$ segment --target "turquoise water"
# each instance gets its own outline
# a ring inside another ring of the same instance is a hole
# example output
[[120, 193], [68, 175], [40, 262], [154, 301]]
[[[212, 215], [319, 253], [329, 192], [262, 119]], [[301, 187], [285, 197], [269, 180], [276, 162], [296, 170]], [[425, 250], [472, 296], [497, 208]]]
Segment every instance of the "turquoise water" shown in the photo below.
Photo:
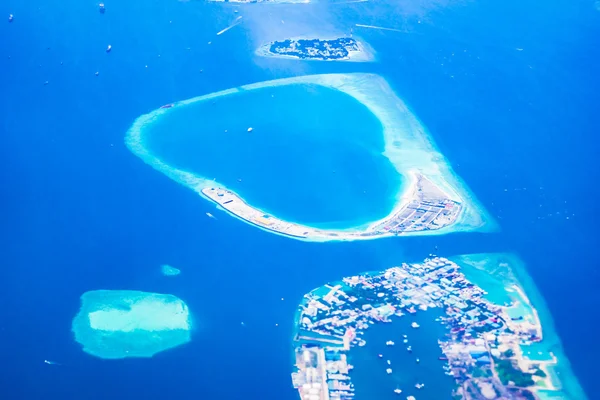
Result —
[[[498, 304], [511, 303], [514, 299], [520, 302], [506, 311], [512, 317], [524, 316], [533, 313], [531, 306], [524, 304], [518, 292], [510, 292], [505, 289], [512, 285], [518, 285], [523, 289], [532, 305], [538, 313], [543, 328], [543, 341], [529, 345], [522, 345], [521, 347], [525, 355], [530, 359], [539, 361], [552, 359], [551, 351], [557, 358], [559, 363], [550, 369], [550, 373], [557, 383], [559, 374], [563, 389], [562, 393], [545, 398], [567, 395], [575, 399], [584, 398], [583, 392], [571, 370], [569, 361], [563, 352], [562, 345], [554, 327], [553, 319], [544, 300], [520, 259], [514, 255], [498, 253], [499, 254], [481, 254], [469, 255], [464, 258], [458, 257], [453, 259], [461, 266], [461, 270], [470, 281], [489, 292], [486, 296], [489, 300]], [[475, 267], [471, 262], [479, 265]]]
[[365, 106], [347, 94], [317, 85], [294, 84], [285, 86], [256, 89], [174, 108], [147, 127], [145, 134], [145, 145], [149, 150], [168, 164], [217, 181], [236, 192], [252, 205], [286, 220], [328, 228], [345, 228], [358, 226], [384, 217], [393, 209], [401, 178], [387, 158], [382, 155], [384, 144], [381, 123]]
[[[410, 394], [421, 400], [438, 400], [449, 399], [455, 385], [452, 377], [445, 375], [443, 367], [447, 363], [438, 359], [442, 354], [437, 342], [446, 332], [444, 326], [434, 321], [436, 317], [442, 314], [441, 310], [431, 309], [425, 312], [421, 311], [413, 315], [406, 315], [399, 318], [394, 316], [389, 324], [375, 324], [368, 329], [363, 337], [367, 342], [366, 346], [353, 348], [350, 352], [350, 363], [356, 367], [350, 372], [355, 387], [357, 399], [377, 399], [382, 400], [404, 398]], [[410, 325], [415, 320], [421, 327], [415, 330]], [[421, 389], [414, 388], [416, 383], [424, 383], [425, 387]], [[385, 346], [388, 340], [395, 341], [395, 346]], [[403, 344], [404, 333], [408, 336], [408, 344]], [[400, 397], [393, 390], [397, 388], [402, 389]], [[392, 369], [392, 374], [388, 375], [385, 371], [388, 367]], [[405, 349], [408, 345], [412, 346], [412, 354]], [[386, 364], [389, 358], [391, 365]], [[419, 357], [419, 364], [415, 361]], [[377, 357], [382, 354], [382, 358]]]
[[484, 269], [480, 269], [472, 266], [456, 258], [452, 260], [459, 264], [462, 272], [468, 280], [488, 293], [484, 297], [491, 302], [500, 305], [511, 304], [513, 300], [506, 291], [503, 280], [492, 274], [491, 274]]

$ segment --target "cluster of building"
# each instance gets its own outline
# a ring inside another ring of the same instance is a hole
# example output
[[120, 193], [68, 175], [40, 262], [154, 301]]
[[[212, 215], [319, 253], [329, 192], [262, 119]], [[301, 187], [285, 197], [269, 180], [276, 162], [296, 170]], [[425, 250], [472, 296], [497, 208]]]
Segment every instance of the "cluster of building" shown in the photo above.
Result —
[[463, 207], [460, 202], [451, 199], [441, 190], [428, 179], [421, 175], [416, 175], [416, 182], [412, 191], [411, 201], [399, 210], [391, 217], [374, 226], [370, 230], [371, 234], [379, 235], [383, 232], [393, 234], [400, 234], [408, 232], [434, 230], [440, 229], [455, 223]]
[[358, 43], [355, 39], [347, 37], [327, 40], [313, 39], [289, 39], [281, 41], [275, 41], [270, 45], [269, 52], [273, 54], [297, 57], [303, 59], [338, 60], [348, 59], [350, 52], [357, 52], [361, 50]]
[[460, 213], [463, 208], [460, 202], [451, 199], [427, 178], [421, 175], [417, 175], [411, 189], [411, 200], [388, 217], [364, 230], [348, 231], [339, 231], [314, 228], [282, 220], [252, 207], [232, 191], [218, 187], [209, 187], [202, 189], [202, 194], [219, 205], [224, 209], [250, 223], [265, 229], [299, 239], [314, 238], [338, 240], [398, 235], [406, 233], [440, 229], [448, 226], [456, 222]]
[[418, 264], [403, 264], [377, 274], [367, 274], [345, 278], [337, 286], [327, 285], [306, 295], [299, 311], [296, 338], [296, 370], [293, 374], [294, 387], [298, 388], [302, 400], [351, 399], [355, 395], [349, 372], [353, 367], [347, 363], [346, 354], [352, 346], [363, 346], [367, 343], [361, 336], [370, 325], [380, 322], [391, 322], [391, 317], [414, 313], [432, 308], [442, 308], [445, 316], [435, 319], [446, 326], [446, 336], [438, 339], [445, 371], [455, 379], [456, 387], [452, 395], [458, 399], [537, 399], [537, 388], [552, 389], [552, 383], [547, 370], [548, 363], [527, 360], [523, 355], [520, 346], [542, 340], [541, 326], [535, 314], [513, 318], [507, 313], [509, 306], [492, 304], [484, 296], [485, 292], [465, 278], [458, 265], [446, 259], [435, 257]]

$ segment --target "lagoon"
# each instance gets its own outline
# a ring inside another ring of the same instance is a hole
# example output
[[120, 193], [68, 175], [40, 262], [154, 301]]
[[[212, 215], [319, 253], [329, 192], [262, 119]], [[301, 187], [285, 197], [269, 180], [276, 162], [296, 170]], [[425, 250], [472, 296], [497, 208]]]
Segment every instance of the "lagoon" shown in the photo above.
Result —
[[276, 215], [283, 219], [318, 227], [345, 228], [362, 225], [385, 217], [393, 209], [401, 184], [401, 177], [384, 153], [385, 145], [381, 122], [361, 103], [344, 92], [316, 84], [291, 84], [236, 92], [206, 101], [192, 103], [182, 107], [175, 107], [146, 126], [145, 145], [148, 150], [169, 165], [216, 181], [237, 193], [253, 206]]
[[[355, 387], [357, 398], [390, 399], [403, 399], [411, 395], [419, 399], [446, 399], [455, 387], [454, 379], [444, 374], [445, 362], [437, 359], [443, 355], [437, 341], [445, 336], [446, 328], [434, 319], [444, 313], [438, 309], [431, 309], [425, 312], [399, 317], [392, 317], [392, 324], [376, 324], [368, 328], [363, 337], [367, 342], [366, 347], [355, 347], [350, 350], [350, 363], [356, 367], [350, 372]], [[425, 387], [421, 389], [414, 388], [416, 383], [424, 383]], [[400, 397], [392, 391], [397, 388], [403, 390]], [[420, 325], [419, 329], [410, 328], [413, 321]], [[395, 346], [385, 346], [388, 340], [395, 341]], [[388, 367], [392, 369], [392, 374], [388, 375], [385, 371]], [[403, 343], [403, 335], [407, 335], [408, 343]], [[406, 346], [412, 346], [412, 352], [407, 351]], [[385, 362], [391, 360], [390, 366]], [[378, 354], [384, 356], [379, 359]], [[416, 362], [417, 357], [420, 362]]]

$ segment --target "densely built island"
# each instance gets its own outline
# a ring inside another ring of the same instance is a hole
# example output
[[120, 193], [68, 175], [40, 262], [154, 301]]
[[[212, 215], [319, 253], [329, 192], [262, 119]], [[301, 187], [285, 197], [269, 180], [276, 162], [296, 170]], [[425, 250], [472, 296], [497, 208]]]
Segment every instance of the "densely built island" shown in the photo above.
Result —
[[[422, 235], [441, 234], [458, 231], [490, 231], [496, 229], [495, 223], [461, 180], [454, 172], [445, 158], [436, 148], [434, 142], [421, 123], [396, 95], [384, 79], [376, 75], [358, 73], [354, 74], [334, 74], [303, 76], [257, 83], [206, 95], [164, 106], [138, 118], [127, 132], [125, 141], [129, 149], [146, 163], [176, 181], [195, 191], [235, 217], [267, 231], [301, 240], [318, 241], [370, 239], [401, 235]], [[337, 90], [354, 98], [364, 105], [381, 122], [385, 144], [384, 155], [405, 180], [395, 199], [395, 205], [388, 216], [377, 221], [347, 229], [331, 229], [309, 226], [278, 218], [275, 213], [245, 202], [242, 197], [215, 180], [167, 163], [149, 149], [146, 145], [146, 134], [153, 123], [183, 107], [200, 102], [213, 101], [218, 98], [263, 88], [304, 84], [318, 85]]]
[[[390, 347], [375, 365], [361, 366], [365, 369], [379, 369], [390, 376], [389, 393], [402, 394], [402, 398], [415, 399], [418, 393], [428, 390], [426, 381], [418, 382], [412, 387], [401, 387], [392, 381], [394, 370], [403, 376], [421, 367], [419, 357], [406, 366], [383, 362], [393, 351], [412, 352], [410, 336], [424, 334], [416, 318], [433, 310], [438, 310], [429, 316], [433, 324], [443, 324], [445, 334], [438, 338], [439, 352], [434, 361], [455, 381], [454, 389], [443, 398], [466, 399], [585, 399], [585, 395], [571, 371], [542, 300], [532, 286], [521, 285], [520, 279], [525, 273], [516, 257], [503, 254], [482, 254], [453, 258], [431, 257], [420, 263], [406, 263], [383, 271], [352, 276], [316, 289], [305, 295], [296, 315], [294, 340], [295, 370], [292, 374], [293, 386], [298, 389], [301, 400], [324, 399], [352, 400], [356, 388], [353, 382], [354, 367], [351, 348], [369, 346], [363, 335], [373, 325], [391, 323], [398, 318], [413, 321], [410, 326], [421, 331], [388, 338], [385, 344]], [[537, 301], [537, 310], [527, 295], [527, 289]], [[523, 283], [532, 284], [526, 276]]]
[[271, 42], [260, 47], [256, 52], [257, 55], [269, 57], [282, 57], [309, 60], [336, 61], [373, 61], [373, 56], [372, 51], [368, 50], [362, 42], [350, 37], [342, 37], [333, 39], [318, 39], [294, 38]]

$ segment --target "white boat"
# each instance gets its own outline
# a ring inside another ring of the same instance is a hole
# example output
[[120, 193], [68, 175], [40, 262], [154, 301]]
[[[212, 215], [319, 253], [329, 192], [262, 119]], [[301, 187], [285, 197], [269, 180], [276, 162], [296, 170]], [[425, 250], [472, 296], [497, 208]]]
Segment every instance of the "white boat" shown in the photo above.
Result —
[[391, 374], [392, 373], [392, 369], [391, 368], [387, 368], [386, 371], [387, 374]]
[[412, 322], [411, 327], [417, 329], [415, 328], [419, 328], [420, 326], [418, 323], [414, 322]]

